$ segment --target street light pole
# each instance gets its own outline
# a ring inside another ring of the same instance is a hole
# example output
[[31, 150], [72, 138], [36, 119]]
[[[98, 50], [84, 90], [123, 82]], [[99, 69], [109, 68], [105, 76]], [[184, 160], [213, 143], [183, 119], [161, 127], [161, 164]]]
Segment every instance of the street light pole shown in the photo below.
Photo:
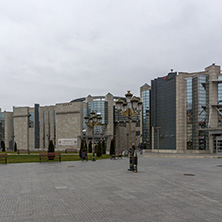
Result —
[[95, 156], [95, 151], [94, 138], [94, 125], [92, 128], [92, 132], [93, 146], [93, 154], [92, 161], [96, 161]]
[[157, 131], [157, 143], [158, 153], [159, 155], [159, 131], [161, 127], [155, 127]]
[[142, 102], [139, 100], [128, 91], [125, 95], [126, 99], [126, 102], [120, 99], [119, 98], [116, 102], [117, 109], [119, 114], [124, 116], [128, 118], [129, 124], [129, 151], [130, 155], [129, 162], [129, 171], [134, 171], [132, 159], [133, 158], [132, 145], [132, 133], [131, 126], [132, 118], [133, 116], [137, 116], [139, 115], [141, 110], [142, 110]]
[[90, 116], [86, 115], [85, 118], [84, 116], [85, 122], [87, 126], [88, 127], [92, 128], [92, 136], [93, 142], [92, 146], [93, 150], [93, 156], [92, 161], [96, 161], [95, 156], [95, 152], [94, 137], [94, 127], [96, 126], [103, 125], [101, 124], [102, 120], [102, 116], [100, 114], [96, 114], [93, 110], [90, 114]]

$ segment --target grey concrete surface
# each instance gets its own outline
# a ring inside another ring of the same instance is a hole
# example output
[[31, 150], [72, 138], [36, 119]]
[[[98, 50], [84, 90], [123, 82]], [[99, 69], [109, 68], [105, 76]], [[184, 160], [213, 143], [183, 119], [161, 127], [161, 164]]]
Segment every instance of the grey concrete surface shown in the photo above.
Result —
[[[121, 221], [130, 221], [173, 222], [183, 222], [187, 221], [198, 222], [217, 222], [222, 221], [222, 159], [212, 158], [181, 158], [157, 156], [148, 156], [144, 155], [139, 157], [138, 173], [127, 172], [129, 159], [111, 160], [110, 159], [85, 162], [78, 162], [32, 163], [0, 165], [0, 222], [24, 222], [29, 221], [36, 222], [40, 222], [91, 221], [102, 221], [106, 222]], [[193, 174], [193, 176], [187, 176], [183, 174]]]

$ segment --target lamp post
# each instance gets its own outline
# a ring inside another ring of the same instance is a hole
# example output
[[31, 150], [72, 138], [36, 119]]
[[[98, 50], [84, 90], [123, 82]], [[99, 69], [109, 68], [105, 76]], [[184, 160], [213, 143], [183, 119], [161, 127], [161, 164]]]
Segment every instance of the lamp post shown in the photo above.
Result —
[[137, 116], [139, 115], [141, 110], [142, 110], [142, 102], [139, 100], [128, 91], [125, 95], [126, 99], [126, 102], [120, 99], [119, 98], [116, 102], [117, 109], [119, 114], [124, 116], [128, 118], [129, 122], [129, 143], [130, 151], [129, 149], [130, 154], [129, 163], [129, 171], [133, 171], [133, 164], [132, 160], [133, 156], [132, 149], [132, 133], [131, 126], [132, 118], [133, 116]]
[[158, 155], [159, 153], [159, 146], [160, 134], [159, 134], [161, 127], [157, 126], [159, 127], [155, 127], [155, 128], [157, 131], [157, 143]]
[[93, 148], [92, 146], [93, 150], [93, 156], [92, 161], [96, 161], [95, 157], [95, 153], [94, 138], [94, 127], [96, 126], [103, 125], [101, 124], [102, 120], [102, 116], [99, 114], [98, 114], [94, 111], [93, 110], [90, 114], [90, 116], [86, 115], [85, 118], [84, 116], [85, 122], [87, 126], [88, 127], [92, 128], [92, 134], [93, 144], [92, 142]]

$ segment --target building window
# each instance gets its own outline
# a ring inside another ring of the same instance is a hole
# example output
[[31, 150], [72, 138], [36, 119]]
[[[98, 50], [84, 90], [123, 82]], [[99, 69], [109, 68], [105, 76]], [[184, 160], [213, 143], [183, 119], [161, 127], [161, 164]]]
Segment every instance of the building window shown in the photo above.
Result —
[[85, 117], [87, 114], [87, 109], [85, 108], [83, 108], [83, 121], [82, 119], [83, 126], [83, 130], [87, 130], [86, 129]]
[[140, 136], [140, 131], [136, 131], [136, 136]]
[[[98, 114], [98, 113], [101, 114], [102, 118], [102, 122], [100, 123], [104, 124], [108, 124], [108, 103], [107, 101], [99, 100], [98, 101], [94, 101], [90, 102], [87, 103], [87, 113], [89, 116], [91, 112], [94, 111]], [[103, 134], [103, 127], [101, 126], [96, 126], [94, 129], [95, 136], [96, 135]]]
[[193, 149], [192, 131], [193, 115], [192, 106], [193, 108], [192, 103], [192, 78], [188, 78], [187, 80], [186, 78], [187, 86], [187, 102], [186, 100], [187, 108], [187, 148], [188, 150]]
[[30, 112], [29, 115], [29, 128], [34, 128], [34, 112]]
[[100, 101], [96, 101], [88, 102], [87, 107], [87, 114], [90, 115], [91, 111], [95, 111], [96, 113], [100, 113], [102, 117], [102, 124], [107, 124], [108, 122], [108, 102], [106, 101], [98, 100]]
[[208, 127], [209, 110], [208, 106], [209, 102], [209, 88], [208, 77], [204, 75], [198, 75], [191, 78], [187, 78], [186, 80], [187, 94], [186, 93], [187, 99], [187, 149], [198, 150], [204, 150], [209, 149], [208, 142], [208, 132], [203, 130], [204, 129]]
[[150, 130], [149, 132], [150, 126], [150, 90], [145, 90], [143, 91], [142, 92], [142, 99], [143, 103], [142, 114], [142, 137], [143, 143], [146, 143], [146, 146], [149, 147], [150, 145]]
[[[222, 83], [218, 83], [218, 105], [221, 105], [222, 103]], [[218, 117], [218, 126], [222, 126], [222, 117], [220, 114]], [[221, 80], [222, 78], [222, 76], [218, 76], [218, 79]]]

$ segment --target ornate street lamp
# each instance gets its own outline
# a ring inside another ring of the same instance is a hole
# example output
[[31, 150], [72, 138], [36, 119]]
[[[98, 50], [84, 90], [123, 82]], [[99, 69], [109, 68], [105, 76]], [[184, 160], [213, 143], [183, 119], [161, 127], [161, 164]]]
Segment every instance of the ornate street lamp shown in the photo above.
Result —
[[87, 126], [88, 127], [92, 128], [92, 134], [93, 142], [92, 144], [93, 148], [92, 146], [93, 150], [93, 156], [92, 161], [96, 161], [95, 157], [95, 153], [94, 138], [94, 127], [96, 126], [103, 125], [101, 124], [102, 120], [102, 116], [99, 114], [95, 113], [95, 111], [92, 111], [90, 114], [90, 116], [86, 115], [85, 118], [84, 116], [85, 122]]
[[139, 115], [141, 110], [142, 110], [142, 102], [130, 93], [130, 91], [129, 91], [125, 94], [126, 100], [126, 102], [122, 101], [124, 100], [119, 99], [116, 102], [116, 106], [119, 114], [124, 116], [128, 118], [129, 122], [129, 143], [130, 153], [129, 171], [133, 171], [134, 169], [133, 163], [132, 160], [133, 156], [132, 149], [132, 135], [131, 126], [132, 118], [133, 116], [137, 116]]

